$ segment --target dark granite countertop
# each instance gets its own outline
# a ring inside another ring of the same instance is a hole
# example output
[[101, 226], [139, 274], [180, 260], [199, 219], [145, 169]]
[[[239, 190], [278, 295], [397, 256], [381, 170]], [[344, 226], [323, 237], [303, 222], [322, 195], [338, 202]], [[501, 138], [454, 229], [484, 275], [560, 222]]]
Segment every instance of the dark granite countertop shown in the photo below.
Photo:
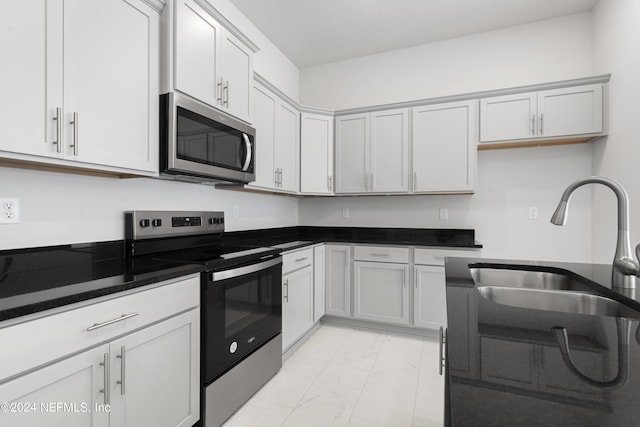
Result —
[[[202, 264], [140, 258], [126, 259], [124, 241], [102, 242], [0, 251], [0, 321], [35, 313], [65, 305], [83, 301], [202, 271]], [[258, 247], [273, 246], [294, 242], [299, 243], [281, 249], [287, 251], [318, 243], [330, 242], [462, 247], [482, 247], [474, 240], [474, 230], [335, 227], [314, 227], [300, 226], [224, 233], [222, 240], [225, 244], [238, 244]]]
[[[450, 413], [449, 425], [455, 426], [640, 426], [640, 300], [634, 292], [611, 287], [611, 265], [496, 260], [465, 258], [447, 258], [445, 263], [447, 292], [447, 384]], [[496, 264], [510, 264], [519, 269], [560, 273], [568, 276], [593, 293], [611, 298], [624, 305], [623, 310], [604, 316], [532, 309], [496, 303], [482, 296], [472, 279], [469, 268], [470, 263], [496, 268]], [[551, 327], [566, 327], [570, 351], [575, 367], [587, 377], [595, 381], [592, 385], [570, 369], [563, 358]], [[618, 340], [619, 330], [624, 338]]]

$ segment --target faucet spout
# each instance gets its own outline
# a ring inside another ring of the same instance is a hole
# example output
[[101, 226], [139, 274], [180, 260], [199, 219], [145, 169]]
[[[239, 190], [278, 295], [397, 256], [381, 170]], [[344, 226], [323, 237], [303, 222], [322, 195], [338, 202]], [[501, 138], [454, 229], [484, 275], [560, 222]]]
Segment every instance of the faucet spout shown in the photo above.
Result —
[[615, 194], [617, 198], [618, 224], [618, 231], [616, 251], [613, 262], [612, 283], [612, 287], [627, 288], [635, 288], [636, 284], [636, 277], [640, 272], [640, 267], [632, 252], [630, 243], [629, 222], [629, 200], [627, 192], [620, 184], [613, 180], [608, 178], [596, 176], [581, 179], [574, 182], [569, 185], [562, 194], [561, 199], [554, 213], [551, 218], [551, 223], [558, 225], [564, 225], [567, 219], [568, 207], [571, 196], [576, 189], [587, 184], [601, 184], [611, 189]]

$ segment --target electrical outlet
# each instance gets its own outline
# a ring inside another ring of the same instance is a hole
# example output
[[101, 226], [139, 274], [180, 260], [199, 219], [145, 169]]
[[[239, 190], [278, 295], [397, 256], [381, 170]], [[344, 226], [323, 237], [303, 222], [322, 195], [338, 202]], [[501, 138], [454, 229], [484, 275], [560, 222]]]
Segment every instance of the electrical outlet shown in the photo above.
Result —
[[448, 209], [444, 208], [441, 208], [439, 211], [439, 219], [442, 220], [448, 220]]
[[0, 198], [0, 224], [14, 224], [20, 222], [19, 209], [19, 200], [16, 198]]
[[240, 216], [239, 207], [235, 206], [234, 208], [233, 206], [233, 217], [235, 218], [239, 218]]
[[530, 207], [529, 208], [529, 214], [528, 216], [529, 220], [537, 220], [538, 218], [538, 208], [534, 206]]
[[342, 208], [342, 218], [344, 219], [348, 219], [350, 215], [349, 208]]

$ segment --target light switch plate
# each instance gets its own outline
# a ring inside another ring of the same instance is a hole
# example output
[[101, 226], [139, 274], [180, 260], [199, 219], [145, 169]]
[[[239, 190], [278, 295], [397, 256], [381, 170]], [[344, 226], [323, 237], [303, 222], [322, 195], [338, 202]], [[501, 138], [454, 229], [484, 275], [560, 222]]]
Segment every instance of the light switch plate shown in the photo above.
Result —
[[448, 220], [448, 209], [444, 208], [441, 208], [439, 211], [439, 219], [442, 220]]

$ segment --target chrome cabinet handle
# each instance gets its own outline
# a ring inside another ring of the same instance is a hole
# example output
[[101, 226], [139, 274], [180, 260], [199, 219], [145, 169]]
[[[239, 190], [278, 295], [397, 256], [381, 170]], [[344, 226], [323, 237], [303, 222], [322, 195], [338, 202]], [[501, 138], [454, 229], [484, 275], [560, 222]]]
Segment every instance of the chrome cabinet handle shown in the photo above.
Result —
[[404, 269], [402, 272], [402, 282], [403, 288], [406, 288], [406, 272]]
[[242, 171], [247, 171], [248, 168], [250, 164], [252, 157], [252, 148], [251, 143], [247, 135], [248, 134], [242, 133], [244, 141], [247, 152], [247, 153], [244, 165], [243, 166]]
[[413, 189], [414, 191], [417, 190], [417, 172], [414, 171], [413, 176]]
[[73, 116], [73, 120], [69, 123], [73, 125], [73, 144], [69, 146], [73, 148], [73, 155], [76, 156], [78, 155], [78, 113], [74, 111]]
[[371, 253], [370, 256], [375, 257], [389, 257], [390, 255], [391, 254], [375, 253]]
[[532, 115], [531, 124], [531, 129], [532, 135], [536, 136], [535, 135], [535, 115], [536, 114]]
[[229, 81], [226, 81], [223, 88], [224, 90], [224, 103], [225, 107], [229, 108]]
[[126, 370], [125, 365], [125, 356], [126, 350], [125, 346], [121, 346], [120, 353], [120, 354], [116, 356], [117, 358], [121, 359], [121, 380], [115, 382], [120, 385], [121, 389], [121, 395], [125, 395], [125, 374]]
[[224, 105], [223, 98], [223, 79], [221, 78], [219, 78], [219, 80], [217, 84], [217, 96], [216, 100], [217, 100], [219, 104]]
[[56, 148], [56, 152], [61, 153], [62, 151], [62, 144], [61, 139], [62, 127], [61, 108], [57, 107], [59, 108], [56, 108], [56, 113], [54, 118], [52, 119], [57, 122], [56, 123], [56, 140], [52, 142], [57, 146]]
[[117, 318], [113, 319], [100, 323], [96, 323], [91, 326], [87, 328], [87, 331], [92, 331], [112, 324], [118, 322], [134, 317], [139, 315], [139, 312], [135, 312], [133, 313], [127, 314], [123, 314], [123, 315]]
[[440, 327], [439, 330], [439, 375], [443, 375], [444, 361], [445, 363], [444, 354], [444, 347], [446, 343], [446, 338], [443, 327]]
[[539, 131], [542, 136], [543, 132], [543, 113], [541, 113], [540, 116], [540, 129]]
[[104, 404], [109, 406], [110, 400], [110, 372], [109, 353], [104, 353], [103, 357], [103, 361], [99, 364], [104, 367], [104, 388], [99, 391], [104, 394]]
[[414, 283], [415, 289], [418, 289], [418, 273], [417, 268], [414, 268]]
[[278, 170], [276, 167], [274, 170], [274, 186], [277, 187], [278, 185]]
[[286, 291], [284, 295], [283, 296], [286, 302], [288, 303], [288, 280], [285, 280], [283, 284], [284, 286], [284, 290]]
[[296, 262], [300, 262], [304, 261], [308, 259], [308, 257], [301, 257], [303, 258], [299, 258], [294, 261]]
[[328, 191], [331, 191], [331, 176], [327, 176], [327, 187]]

